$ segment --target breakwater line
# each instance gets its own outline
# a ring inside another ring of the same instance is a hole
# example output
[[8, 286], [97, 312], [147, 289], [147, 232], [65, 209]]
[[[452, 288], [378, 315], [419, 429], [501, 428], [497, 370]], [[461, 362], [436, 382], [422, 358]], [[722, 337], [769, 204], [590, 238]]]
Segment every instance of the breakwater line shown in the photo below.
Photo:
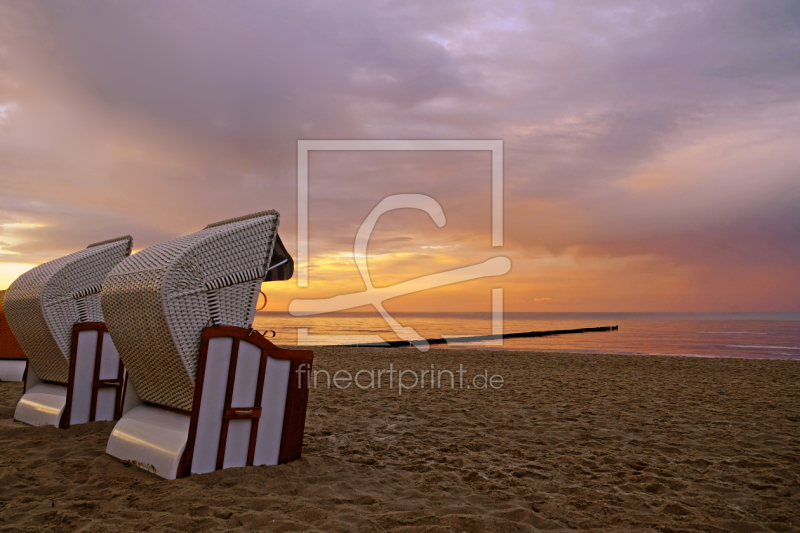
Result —
[[[571, 334], [592, 332], [613, 331], [618, 330], [618, 326], [605, 326], [599, 327], [559, 330], [537, 331], [514, 333], [470, 336], [446, 338], [438, 338], [424, 339], [428, 344], [433, 345], [452, 343], [464, 343], [503, 339], [541, 337], [557, 335]], [[406, 340], [400, 340], [396, 341], [385, 341], [381, 343], [368, 343], [344, 345], [346, 347], [406, 347], [414, 345], [414, 343]]]

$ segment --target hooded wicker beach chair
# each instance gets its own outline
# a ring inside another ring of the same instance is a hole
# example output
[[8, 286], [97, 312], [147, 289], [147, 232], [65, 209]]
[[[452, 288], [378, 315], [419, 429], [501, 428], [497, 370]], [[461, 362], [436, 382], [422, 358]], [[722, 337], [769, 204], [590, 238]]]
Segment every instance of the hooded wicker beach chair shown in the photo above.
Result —
[[23, 380], [25, 371], [27, 367], [27, 360], [22, 349], [13, 334], [7, 321], [3, 308], [3, 304], [6, 290], [0, 291], [0, 381], [14, 381], [18, 382]]
[[278, 348], [252, 328], [262, 281], [290, 279], [294, 264], [277, 236], [279, 214], [273, 210], [211, 224], [199, 232], [144, 249], [116, 266], [106, 279], [102, 289], [102, 305], [110, 333], [129, 374], [121, 418], [112, 432], [106, 453], [168, 479], [231, 467], [285, 463], [300, 457], [304, 426], [312, 352]]
[[131, 253], [132, 237], [126, 236], [93, 244], [83, 250], [40, 265], [24, 273], [14, 281], [6, 292], [3, 305], [9, 326], [28, 360], [24, 393], [15, 410], [15, 419], [33, 425], [52, 425], [62, 428], [89, 421], [118, 419], [121, 413], [121, 392], [124, 375], [124, 369], [104, 323], [100, 302], [101, 285], [109, 271]]

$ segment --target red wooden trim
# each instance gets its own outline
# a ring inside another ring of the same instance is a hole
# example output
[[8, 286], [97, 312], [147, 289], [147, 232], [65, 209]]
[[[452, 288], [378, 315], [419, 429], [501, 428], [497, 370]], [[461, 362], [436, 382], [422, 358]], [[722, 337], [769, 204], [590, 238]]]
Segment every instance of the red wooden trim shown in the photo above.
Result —
[[114, 420], [118, 420], [121, 418], [122, 404], [124, 397], [124, 391], [126, 383], [124, 366], [122, 360], [118, 356], [118, 373], [117, 380], [120, 384], [115, 392], [115, 405], [113, 417]]
[[[209, 339], [215, 337], [226, 337], [241, 338], [262, 348], [262, 357], [268, 356], [291, 361], [289, 383], [285, 406], [280, 450], [278, 463], [281, 464], [295, 460], [301, 456], [309, 387], [308, 378], [313, 358], [313, 352], [309, 350], [289, 350], [278, 347], [261, 335], [249, 330], [232, 326], [219, 325], [205, 328], [203, 332], [203, 339]], [[299, 375], [298, 370], [303, 362], [307, 365]], [[253, 437], [251, 427], [251, 442]]]
[[[103, 322], [82, 322], [73, 324], [73, 329], [70, 353], [70, 366], [67, 385], [67, 395], [65, 408], [59, 423], [59, 428], [66, 429], [70, 426], [71, 410], [74, 393], [73, 389], [74, 384], [77, 360], [77, 348], [79, 332], [93, 330], [98, 331], [98, 343], [102, 341], [103, 333], [107, 331], [107, 325]], [[93, 392], [93, 406], [90, 411], [90, 422], [94, 419], [93, 413], [96, 407], [95, 389]], [[95, 365], [97, 362], [97, 348], [96, 352]], [[102, 350], [102, 343], [99, 348]]]
[[228, 420], [233, 419], [257, 419], [261, 417], [262, 409], [254, 407], [231, 407], [224, 412], [223, 418]]
[[[290, 366], [290, 373], [284, 412], [282, 433], [279, 453], [278, 464], [288, 463], [301, 457], [307, 406], [309, 389], [308, 377], [311, 370], [311, 360], [293, 359]], [[309, 365], [298, 372], [301, 364]]]
[[23, 384], [24, 382], [23, 391], [23, 395], [27, 392], [28, 388], [28, 372], [30, 364], [30, 361], [26, 359], [26, 363], [25, 368], [23, 374]]
[[[157, 405], [162, 408], [190, 416], [189, 432], [184, 452], [179, 462], [176, 478], [186, 477], [191, 474], [200, 408], [206, 369], [210, 339], [220, 337], [231, 337], [236, 347], [236, 355], [238, 359], [238, 340], [243, 339], [262, 348], [261, 361], [254, 408], [260, 408], [263, 392], [263, 386], [268, 356], [279, 359], [292, 361], [290, 368], [290, 382], [288, 387], [279, 458], [279, 464], [299, 458], [301, 453], [308, 394], [308, 373], [310, 373], [313, 352], [309, 350], [290, 350], [278, 347], [261, 335], [250, 330], [233, 326], [217, 325], [203, 329], [195, 387], [191, 412]], [[252, 418], [247, 465], [253, 465], [259, 418]], [[227, 440], [227, 424], [229, 419], [223, 418], [216, 467], [221, 470], [220, 456], [224, 464], [224, 447]], [[229, 367], [229, 381], [226, 396], [225, 410], [230, 409], [230, 397], [233, 385], [231, 375], [235, 380], [235, 368]], [[308, 364], [300, 378], [300, 387], [297, 386], [297, 370], [302, 363]], [[232, 345], [232, 364], [234, 350]]]
[[[121, 396], [118, 403], [118, 411], [115, 411], [115, 420], [119, 420], [122, 416], [122, 412], [127, 392], [130, 376], [129, 374], [125, 374], [124, 378], [123, 385], [120, 392]], [[119, 365], [122, 366], [122, 364]]]
[[96, 413], [98, 393], [97, 383], [101, 380], [99, 378], [102, 359], [102, 355], [105, 332], [101, 330], [97, 330], [97, 335], [93, 374], [93, 385], [91, 393], [91, 400], [89, 417], [89, 421], [92, 422], [96, 420]]
[[226, 337], [240, 338], [252, 343], [267, 351], [269, 355], [276, 359], [284, 359], [310, 361], [313, 357], [313, 352], [309, 350], [293, 350], [281, 348], [277, 346], [261, 335], [254, 331], [234, 326], [219, 325], [206, 327], [203, 331], [203, 338]]
[[193, 459], [193, 455], [196, 439], [197, 428], [199, 419], [199, 411], [202, 398], [202, 393], [205, 375], [206, 365], [208, 354], [209, 338], [203, 335], [201, 342], [201, 347], [198, 364], [198, 370], [193, 398], [192, 408], [190, 416], [190, 424], [184, 453], [179, 463], [176, 478], [187, 477], [191, 474], [191, 470]]
[[[189, 450], [185, 447], [178, 464], [176, 471], [176, 479], [188, 476], [190, 474], [183, 474], [187, 469], [187, 454]], [[191, 464], [189, 464], [189, 469], [191, 468]]]
[[66, 404], [59, 422], [59, 428], [63, 429], [67, 429], [70, 424], [71, 410], [74, 393], [73, 389], [74, 385], [77, 361], [77, 349], [79, 337], [79, 332], [90, 328], [78, 329], [79, 324], [74, 324], [72, 334], [69, 365], [69, 370], [67, 386]]
[[[230, 355], [228, 377], [227, 384], [224, 407], [225, 412], [231, 409], [232, 395], [235, 382], [236, 367], [238, 362], [238, 357], [240, 338], [234, 338], [232, 342], [231, 354]], [[228, 417], [222, 417], [220, 434], [216, 465], [217, 470], [223, 469], [229, 422]]]
[[106, 324], [103, 322], [80, 322], [74, 324], [73, 329], [73, 333], [77, 331], [82, 331], [97, 330], [105, 332], [109, 331], [108, 330]]
[[[263, 391], [264, 384], [267, 365], [268, 355], [265, 350], [261, 349], [260, 360], [256, 389], [256, 394], [254, 400], [254, 408], [258, 409], [260, 414], [262, 409]], [[250, 438], [248, 448], [248, 453], [246, 461], [246, 466], [252, 466], [254, 462], [254, 457], [259, 426], [260, 416], [258, 418], [254, 418], [251, 423], [250, 434]]]

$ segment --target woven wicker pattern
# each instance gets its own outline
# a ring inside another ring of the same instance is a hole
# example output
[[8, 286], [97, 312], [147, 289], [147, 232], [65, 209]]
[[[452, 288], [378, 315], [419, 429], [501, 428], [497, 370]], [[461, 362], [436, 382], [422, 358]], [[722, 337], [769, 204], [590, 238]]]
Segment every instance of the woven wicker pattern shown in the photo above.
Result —
[[24, 273], [12, 283], [5, 295], [4, 308], [7, 319], [15, 337], [21, 346], [38, 376], [43, 380], [64, 383], [68, 381], [70, 355], [73, 325], [78, 322], [91, 321], [103, 322], [99, 290], [106, 275], [121, 261], [131, 254], [132, 239], [129, 235], [99, 244], [38, 266]]
[[279, 214], [275, 211], [267, 211], [210, 225], [199, 232], [150, 247], [135, 254], [116, 266], [106, 279], [102, 289], [102, 304], [107, 326], [139, 396], [145, 401], [178, 409], [191, 410], [203, 327], [217, 323], [251, 328], [261, 283], [268, 268], [279, 224]]

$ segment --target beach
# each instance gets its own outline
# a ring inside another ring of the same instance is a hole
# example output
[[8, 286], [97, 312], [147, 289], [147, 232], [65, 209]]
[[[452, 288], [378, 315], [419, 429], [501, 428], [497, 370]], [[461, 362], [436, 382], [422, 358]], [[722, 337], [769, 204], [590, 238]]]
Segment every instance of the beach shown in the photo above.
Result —
[[[310, 392], [302, 460], [281, 466], [238, 468], [168, 482], [109, 457], [104, 450], [114, 422], [89, 423], [64, 430], [29, 427], [11, 420], [23, 386], [18, 383], [0, 383], [0, 531], [401, 531], [405, 532], [488, 531], [698, 531], [715, 532], [800, 531], [800, 364], [795, 361], [551, 353], [475, 350], [435, 350], [315, 347], [314, 369], [330, 373], [385, 370], [430, 371], [442, 379], [400, 391], [395, 374], [383, 373], [380, 387], [364, 372], [356, 385], [342, 373], [336, 386], [320, 373]], [[407, 387], [415, 375], [405, 373]]]

